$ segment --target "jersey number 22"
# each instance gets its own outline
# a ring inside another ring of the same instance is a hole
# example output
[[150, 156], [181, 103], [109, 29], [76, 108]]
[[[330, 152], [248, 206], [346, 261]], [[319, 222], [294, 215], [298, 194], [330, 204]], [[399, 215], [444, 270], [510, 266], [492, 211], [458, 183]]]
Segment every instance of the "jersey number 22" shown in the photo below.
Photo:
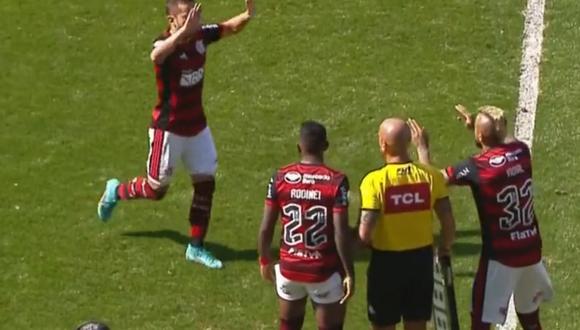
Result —
[[[284, 225], [283, 236], [284, 241], [287, 245], [292, 246], [302, 243], [304, 243], [305, 247], [314, 249], [327, 242], [328, 238], [324, 231], [327, 225], [327, 218], [328, 212], [326, 207], [317, 205], [310, 207], [304, 212], [300, 205], [292, 203], [287, 205], [283, 208], [283, 213], [290, 221]], [[297, 230], [303, 226], [305, 226], [303, 233]]]

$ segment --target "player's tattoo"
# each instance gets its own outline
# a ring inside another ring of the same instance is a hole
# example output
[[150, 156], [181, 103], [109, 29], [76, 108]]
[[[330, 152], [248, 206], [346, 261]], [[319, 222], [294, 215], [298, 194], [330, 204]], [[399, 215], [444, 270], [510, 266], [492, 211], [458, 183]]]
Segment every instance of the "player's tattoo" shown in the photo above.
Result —
[[361, 223], [365, 223], [366, 224], [371, 223], [377, 220], [379, 216], [380, 215], [378, 211], [364, 210], [362, 210], [361, 215], [361, 220], [360, 218]]

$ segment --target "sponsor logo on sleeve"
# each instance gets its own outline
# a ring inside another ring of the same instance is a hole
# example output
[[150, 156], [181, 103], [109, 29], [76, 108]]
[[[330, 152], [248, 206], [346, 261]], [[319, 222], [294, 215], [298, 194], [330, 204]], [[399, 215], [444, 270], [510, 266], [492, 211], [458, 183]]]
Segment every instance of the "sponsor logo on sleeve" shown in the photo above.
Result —
[[292, 172], [288, 172], [284, 175], [284, 179], [287, 183], [292, 184], [297, 184], [301, 182], [302, 180], [302, 175], [298, 172], [294, 171], [290, 171]]
[[470, 173], [470, 172], [469, 168], [465, 167], [466, 168], [463, 168], [456, 174], [455, 179], [458, 180], [459, 180], [469, 175]]
[[268, 185], [267, 192], [267, 199], [271, 199], [273, 198], [274, 180], [273, 178], [270, 178]]

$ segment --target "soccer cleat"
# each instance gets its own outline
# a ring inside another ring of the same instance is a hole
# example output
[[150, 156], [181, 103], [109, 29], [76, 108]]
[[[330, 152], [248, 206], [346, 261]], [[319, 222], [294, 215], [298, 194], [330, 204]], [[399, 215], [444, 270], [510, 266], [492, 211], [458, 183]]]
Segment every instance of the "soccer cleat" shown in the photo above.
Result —
[[209, 268], [215, 269], [219, 269], [223, 268], [223, 263], [218, 259], [211, 254], [208, 250], [203, 247], [197, 247], [189, 244], [187, 248], [185, 256], [186, 260], [199, 263]]
[[117, 194], [117, 188], [120, 183], [117, 179], [111, 179], [107, 181], [104, 193], [99, 201], [97, 211], [99, 219], [105, 222], [112, 216], [112, 212], [118, 201]]

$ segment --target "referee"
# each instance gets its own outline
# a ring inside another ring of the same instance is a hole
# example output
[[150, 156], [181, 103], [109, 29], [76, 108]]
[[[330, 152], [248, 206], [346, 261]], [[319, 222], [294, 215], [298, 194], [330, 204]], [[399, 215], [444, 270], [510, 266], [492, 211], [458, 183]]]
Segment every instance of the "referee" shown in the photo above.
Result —
[[419, 330], [426, 329], [426, 323], [431, 319], [433, 288], [433, 209], [441, 222], [441, 238], [438, 251], [440, 255], [449, 255], [454, 238], [455, 226], [453, 215], [444, 178], [440, 172], [427, 166], [412, 161], [407, 150], [411, 142], [411, 132], [406, 122], [397, 118], [390, 118], [383, 121], [379, 129], [379, 145], [386, 165], [370, 172], [363, 179], [360, 187], [361, 195], [361, 215], [359, 233], [361, 240], [373, 249], [368, 270], [367, 293], [368, 317], [375, 330], [393, 330], [403, 318], [405, 330]]

